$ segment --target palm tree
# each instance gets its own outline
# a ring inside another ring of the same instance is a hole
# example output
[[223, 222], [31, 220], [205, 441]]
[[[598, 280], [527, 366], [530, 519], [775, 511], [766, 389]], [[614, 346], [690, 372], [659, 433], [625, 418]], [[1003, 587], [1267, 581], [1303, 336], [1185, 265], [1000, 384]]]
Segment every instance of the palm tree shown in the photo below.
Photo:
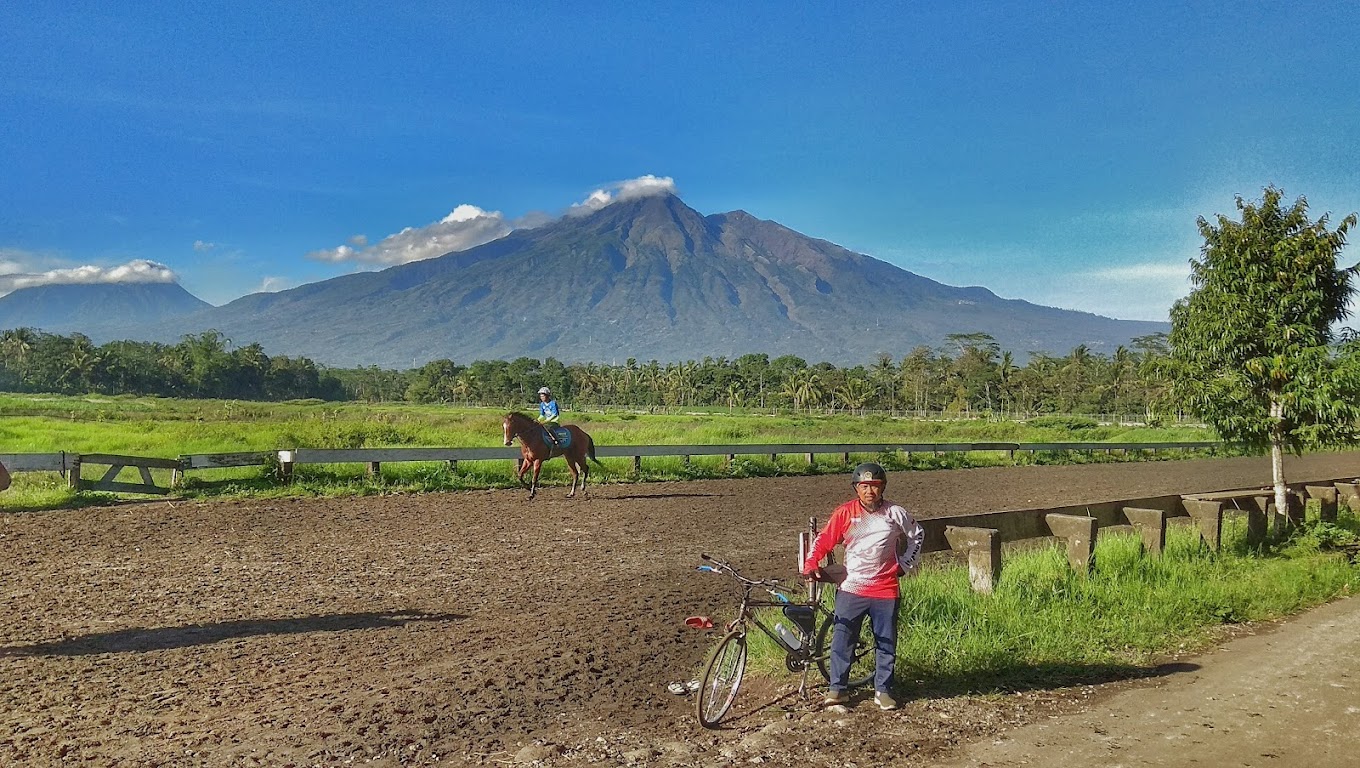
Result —
[[88, 392], [92, 390], [94, 375], [99, 359], [97, 352], [92, 343], [88, 338], [80, 334], [75, 334], [72, 339], [73, 343], [69, 353], [65, 359], [61, 380], [69, 384], [75, 392]]
[[743, 405], [745, 398], [745, 394], [743, 386], [739, 380], [734, 380], [729, 382], [725, 394], [727, 403], [730, 414], [736, 406]]
[[997, 371], [999, 396], [1002, 403], [1003, 418], [1007, 416], [1006, 410], [1013, 404], [1015, 379], [1018, 371], [1013, 362], [1013, 354], [1009, 351], [1004, 351], [1001, 356]]
[[896, 381], [898, 370], [894, 364], [891, 356], [885, 353], [879, 355], [877, 361], [871, 369], [871, 377], [880, 393], [886, 388], [887, 392], [887, 410], [895, 411], [896, 403]]
[[[4, 355], [6, 366], [17, 372], [24, 364], [35, 340], [35, 333], [32, 328], [22, 327], [14, 329], [6, 330], [0, 334], [0, 350]], [[14, 365], [9, 364], [13, 361]]]
[[836, 395], [848, 410], [862, 414], [867, 403], [873, 393], [873, 389], [867, 381], [860, 378], [852, 377], [847, 379], [843, 385], [836, 390]]
[[822, 388], [820, 375], [807, 368], [801, 368], [791, 372], [785, 386], [786, 391], [791, 393], [795, 412], [799, 410], [802, 405], [807, 405], [810, 413], [813, 406], [821, 402], [824, 393]]

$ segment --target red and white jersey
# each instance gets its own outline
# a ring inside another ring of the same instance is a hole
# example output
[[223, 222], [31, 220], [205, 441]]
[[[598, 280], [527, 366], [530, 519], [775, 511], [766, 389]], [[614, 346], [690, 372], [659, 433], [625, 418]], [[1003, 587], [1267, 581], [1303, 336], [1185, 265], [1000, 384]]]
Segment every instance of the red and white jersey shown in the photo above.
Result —
[[[877, 598], [896, 598], [899, 594], [898, 578], [914, 568], [919, 558], [924, 538], [924, 530], [904, 507], [884, 499], [874, 511], [865, 510], [857, 498], [839, 506], [816, 538], [803, 565], [803, 573], [811, 573], [838, 544], [843, 544], [847, 574], [839, 589], [864, 597]], [[905, 544], [899, 555], [899, 542], [905, 538]]]

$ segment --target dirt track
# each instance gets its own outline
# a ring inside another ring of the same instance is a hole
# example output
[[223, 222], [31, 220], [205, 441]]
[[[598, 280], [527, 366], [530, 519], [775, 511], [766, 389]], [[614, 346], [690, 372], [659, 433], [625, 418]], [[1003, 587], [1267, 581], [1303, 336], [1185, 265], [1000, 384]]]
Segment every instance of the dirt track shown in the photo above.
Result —
[[[771, 706], [714, 735], [693, 725], [689, 699], [665, 693], [666, 682], [690, 676], [710, 638], [681, 624], [687, 614], [720, 614], [733, 596], [694, 568], [699, 551], [718, 553], [758, 574], [791, 575], [794, 530], [848, 496], [844, 477], [816, 477], [593, 487], [590, 501], [564, 499], [564, 489], [549, 488], [527, 505], [519, 492], [494, 491], [367, 498], [216, 503], [152, 502], [105, 508], [0, 516], [0, 765], [329, 765], [372, 760], [380, 764], [484, 763], [539, 759], [550, 765], [615, 764], [714, 765], [761, 756], [767, 764], [826, 765], [932, 762], [963, 743], [1079, 705], [1095, 691], [1033, 692], [1002, 697], [913, 702], [898, 714], [854, 710], [851, 724], [870, 723], [870, 734], [818, 714], [797, 718]], [[893, 473], [889, 495], [930, 516], [1259, 485], [1269, 478], [1265, 459]], [[1291, 480], [1360, 475], [1360, 454], [1289, 459]], [[797, 709], [781, 690], [771, 689], [762, 700]]]

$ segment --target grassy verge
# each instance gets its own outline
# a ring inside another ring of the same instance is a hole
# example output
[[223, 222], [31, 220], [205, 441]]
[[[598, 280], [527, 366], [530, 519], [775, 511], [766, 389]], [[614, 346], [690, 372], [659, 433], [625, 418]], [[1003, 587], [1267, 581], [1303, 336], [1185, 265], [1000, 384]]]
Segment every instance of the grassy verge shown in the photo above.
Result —
[[[1285, 542], [1254, 548], [1246, 546], [1244, 522], [1229, 527], [1223, 551], [1211, 553], [1188, 526], [1174, 526], [1168, 533], [1168, 545], [1161, 559], [1144, 556], [1137, 536], [1128, 533], [1100, 537], [1094, 571], [1089, 577], [1073, 573], [1059, 547], [1006, 555], [998, 587], [991, 597], [970, 591], [966, 568], [954, 564], [924, 568], [916, 578], [904, 582], [899, 631], [897, 681], [900, 689], [928, 695], [987, 693], [1099, 683], [1154, 674], [1153, 662], [1174, 653], [1204, 647], [1227, 625], [1278, 619], [1360, 589], [1360, 568], [1328, 547], [1360, 540], [1360, 521], [1345, 513], [1336, 526], [1311, 522]], [[764, 639], [752, 642], [753, 669], [773, 675], [782, 667], [782, 653]]]

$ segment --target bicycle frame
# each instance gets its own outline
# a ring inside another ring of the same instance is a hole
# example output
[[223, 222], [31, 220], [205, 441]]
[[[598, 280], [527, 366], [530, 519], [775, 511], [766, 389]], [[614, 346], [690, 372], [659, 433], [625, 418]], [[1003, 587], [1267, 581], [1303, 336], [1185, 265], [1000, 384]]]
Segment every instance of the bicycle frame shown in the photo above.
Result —
[[754, 625], [790, 655], [805, 657], [805, 660], [811, 660], [813, 656], [811, 649], [813, 639], [803, 626], [794, 624], [796, 631], [803, 640], [801, 647], [796, 649], [792, 647], [772, 628], [762, 621], [757, 611], [764, 608], [782, 608], [790, 606], [806, 606], [811, 608], [818, 619], [829, 613], [818, 603], [789, 601], [785, 602], [750, 599], [750, 591], [754, 588], [749, 588], [739, 608], [738, 617], [728, 624], [729, 630], [742, 626]]
[[[821, 604], [819, 591], [815, 584], [810, 587], [808, 600], [796, 601], [789, 598], [787, 588], [775, 580], [754, 580], [743, 576], [727, 563], [702, 555], [703, 559], [714, 564], [701, 566], [701, 570], [724, 574], [736, 580], [742, 587], [742, 598], [735, 618], [726, 625], [728, 631], [740, 629], [744, 634], [753, 625], [778, 645], [786, 654], [786, 667], [793, 672], [802, 671], [803, 677], [800, 686], [800, 695], [806, 691], [806, 672], [819, 657], [814, 650], [815, 627], [832, 613]], [[785, 608], [791, 606], [803, 606], [811, 609], [814, 615], [813, 628], [808, 629], [793, 621], [795, 630], [802, 640], [801, 648], [794, 649], [770, 626], [760, 619], [757, 611], [764, 608]], [[753, 593], [759, 589], [767, 590], [775, 599], [770, 600], [754, 598]]]

